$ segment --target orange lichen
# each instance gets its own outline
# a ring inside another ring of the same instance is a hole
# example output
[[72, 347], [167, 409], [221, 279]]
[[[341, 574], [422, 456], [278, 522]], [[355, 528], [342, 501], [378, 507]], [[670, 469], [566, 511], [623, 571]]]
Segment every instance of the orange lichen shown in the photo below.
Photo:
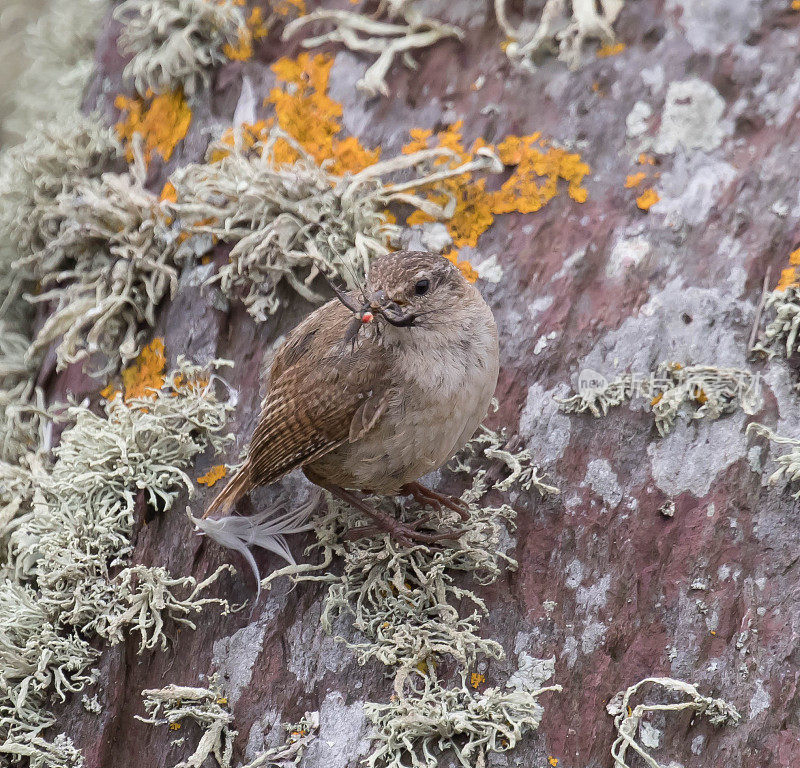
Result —
[[651, 402], [651, 406], [655, 406], [656, 405], [660, 402], [663, 397], [663, 393], [660, 393], [653, 398], [652, 398]]
[[634, 188], [638, 186], [646, 178], [647, 174], [645, 171], [639, 171], [641, 172], [634, 173], [627, 176], [625, 183], [625, 188]]
[[479, 685], [485, 682], [485, 675], [478, 673], [472, 673], [471, 676], [470, 683], [474, 689], [478, 689]]
[[782, 270], [780, 279], [775, 289], [777, 291], [782, 291], [789, 287], [798, 286], [798, 281], [797, 266], [800, 266], [800, 247], [790, 254], [789, 259], [790, 266]]
[[100, 391], [100, 395], [105, 399], [110, 401], [114, 399], [121, 391], [116, 387], [112, 384], [108, 384], [107, 386]]
[[641, 152], [638, 156], [637, 161], [640, 165], [655, 165], [655, 157], [651, 156]]
[[232, 45], [227, 42], [223, 47], [223, 53], [231, 60], [245, 61], [251, 58], [253, 54], [252, 39], [252, 35], [249, 29], [242, 28], [239, 33], [236, 45]]
[[622, 41], [617, 43], [610, 43], [602, 45], [597, 52], [597, 57], [602, 58], [613, 56], [618, 54], [625, 50], [626, 46]]
[[477, 272], [468, 260], [458, 260], [458, 251], [452, 250], [448, 253], [442, 255], [456, 265], [468, 282], [475, 283], [479, 276]]
[[126, 400], [151, 396], [153, 390], [159, 390], [164, 384], [164, 370], [166, 362], [163, 339], [155, 338], [151, 343], [144, 347], [132, 365], [122, 371], [121, 376], [125, 391]]
[[307, 12], [305, 0], [278, 0], [273, 6], [275, 13], [284, 16], [286, 16], [294, 12], [298, 16], [305, 15]]
[[169, 160], [176, 146], [186, 135], [191, 119], [191, 111], [181, 90], [155, 95], [150, 90], [144, 98], [130, 98], [120, 94], [115, 98], [115, 106], [122, 112], [128, 113], [115, 126], [116, 132], [126, 147], [126, 157], [130, 163], [134, 158], [132, 142], [134, 134], [140, 134], [144, 143], [144, 159], [148, 165], [154, 152], [158, 153], [164, 161]]
[[636, 199], [637, 206], [642, 210], [647, 211], [651, 207], [658, 202], [660, 198], [657, 192], [653, 188], [648, 188]]
[[211, 468], [203, 475], [197, 478], [197, 483], [211, 487], [219, 480], [226, 476], [226, 469], [224, 465], [220, 464]]
[[163, 201], [173, 202], [177, 202], [177, 193], [174, 186], [171, 182], [167, 181], [164, 185], [161, 191], [159, 198]]
[[263, 12], [261, 8], [257, 6], [252, 9], [250, 16], [248, 18], [246, 23], [253, 39], [261, 39], [267, 36], [269, 31], [269, 26], [265, 21], [263, 17]]
[[551, 767], [552, 765], [552, 768], [556, 768], [558, 764], [558, 759], [552, 756], [548, 756], [548, 762]]
[[793, 10], [800, 10], [800, 0], [793, 0], [791, 6]]
[[[537, 133], [526, 136], [509, 136], [494, 148], [479, 139], [469, 152], [463, 146], [460, 121], [437, 134], [435, 143], [431, 131], [415, 129], [410, 132], [411, 140], [403, 148], [403, 153], [411, 153], [433, 146], [445, 147], [456, 153], [453, 159], [442, 158], [440, 162], [455, 167], [471, 159], [480, 147], [493, 149], [505, 166], [516, 166], [508, 180], [496, 191], [487, 191], [485, 179], [472, 180], [472, 174], [459, 175], [439, 184], [455, 201], [455, 211], [447, 226], [456, 247], [475, 246], [480, 235], [493, 223], [495, 215], [514, 212], [527, 213], [538, 211], [558, 194], [560, 179], [566, 181], [569, 196], [578, 202], [585, 202], [588, 192], [580, 185], [590, 170], [579, 155], [551, 146]], [[431, 215], [416, 210], [408, 219], [408, 224], [418, 224], [434, 220]], [[443, 205], [449, 200], [448, 194], [438, 193], [429, 194], [430, 200]]]

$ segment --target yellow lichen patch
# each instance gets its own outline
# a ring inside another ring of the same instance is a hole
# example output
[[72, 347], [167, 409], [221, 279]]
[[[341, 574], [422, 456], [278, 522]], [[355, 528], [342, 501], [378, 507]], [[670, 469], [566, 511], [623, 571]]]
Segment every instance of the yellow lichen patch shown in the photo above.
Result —
[[641, 172], [634, 173], [627, 176], [624, 187], [629, 189], [636, 187], [643, 182], [648, 174], [644, 171], [639, 171]]
[[[377, 161], [380, 155], [380, 149], [371, 150], [365, 149], [355, 137], [340, 139], [342, 106], [327, 95], [328, 82], [333, 61], [331, 56], [302, 53], [296, 59], [286, 58], [279, 59], [272, 67], [280, 85], [271, 91], [267, 101], [275, 109], [275, 120], [280, 128], [293, 137], [318, 163], [332, 158], [334, 173], [357, 172]], [[277, 162], [290, 164], [298, 161], [298, 152], [285, 141], [279, 140], [275, 145], [273, 155]]]
[[130, 163], [134, 158], [132, 143], [134, 134], [140, 134], [144, 143], [145, 162], [149, 163], [154, 152], [158, 153], [164, 161], [169, 160], [177, 144], [185, 137], [191, 121], [191, 111], [181, 91], [175, 91], [157, 95], [150, 92], [143, 98], [130, 98], [120, 94], [115, 98], [115, 105], [121, 112], [128, 113], [115, 126], [118, 136], [126, 144], [126, 157]]
[[226, 469], [224, 465], [220, 464], [215, 466], [210, 469], [203, 475], [197, 478], [197, 483], [211, 487], [222, 478], [226, 476]]
[[305, 15], [307, 12], [305, 0], [279, 0], [274, 5], [274, 12], [285, 17], [291, 13], [295, 13], [299, 16]]
[[800, 0], [793, 0], [792, 4], [791, 6], [793, 10], [800, 10]]
[[618, 54], [625, 50], [626, 46], [623, 42], [618, 42], [616, 43], [610, 43], [602, 45], [597, 52], [597, 57], [602, 58], [613, 56]]
[[638, 156], [637, 161], [640, 165], [655, 165], [655, 157], [651, 156], [641, 152]]
[[468, 260], [458, 260], [458, 251], [453, 250], [448, 253], [442, 255], [457, 266], [467, 281], [471, 283], [475, 283], [479, 276], [477, 272]]
[[[469, 152], [464, 149], [461, 133], [461, 123], [459, 122], [436, 134], [435, 141], [431, 131], [416, 128], [410, 132], [411, 140], [402, 148], [404, 153], [411, 153], [434, 146], [445, 147], [454, 152], [455, 157], [451, 159], [443, 158], [439, 161], [456, 167], [472, 158], [477, 150], [483, 147], [494, 150], [505, 166], [516, 166], [510, 177], [497, 191], [487, 191], [485, 179], [472, 180], [471, 173], [453, 177], [440, 184], [455, 201], [455, 212], [446, 224], [456, 247], [475, 246], [479, 237], [493, 222], [496, 215], [513, 212], [526, 213], [538, 211], [559, 193], [559, 180], [566, 181], [568, 193], [572, 199], [582, 203], [587, 199], [587, 190], [580, 185], [590, 171], [589, 166], [578, 155], [550, 145], [537, 133], [526, 136], [509, 136], [494, 148], [478, 140]], [[434, 220], [431, 216], [417, 210], [408, 219], [408, 224], [418, 224]], [[449, 200], [447, 194], [431, 193], [429, 198], [442, 206]]]
[[657, 192], [653, 188], [648, 188], [636, 199], [637, 206], [642, 210], [647, 211], [651, 207], [658, 202], [660, 198]]
[[163, 339], [155, 338], [151, 343], [144, 347], [133, 364], [124, 370], [121, 375], [125, 391], [125, 398], [129, 399], [147, 397], [151, 395], [153, 390], [160, 389], [164, 383], [164, 370], [166, 362]]
[[231, 60], [245, 61], [251, 58], [253, 54], [252, 41], [252, 35], [249, 29], [242, 29], [239, 33], [238, 40], [236, 45], [226, 44], [223, 47], [223, 53]]
[[101, 396], [105, 399], [109, 401], [114, 399], [121, 391], [112, 384], [108, 384], [107, 386], [100, 391]]
[[252, 9], [251, 13], [246, 22], [249, 30], [253, 39], [261, 39], [267, 36], [270, 28], [263, 18], [263, 12], [261, 8], [257, 6]]
[[558, 759], [552, 756], [548, 756], [548, 762], [551, 767], [554, 768], [558, 765]]
[[796, 267], [800, 265], [800, 247], [790, 254], [789, 259], [790, 266], [782, 270], [780, 279], [775, 289], [777, 291], [782, 291], [789, 287], [794, 286], [798, 284], [798, 276]]
[[476, 672], [471, 674], [470, 683], [473, 688], [477, 689], [485, 680], [485, 675]]
[[164, 185], [159, 196], [160, 200], [170, 202], [177, 202], [177, 193], [174, 186], [171, 182], [167, 181]]

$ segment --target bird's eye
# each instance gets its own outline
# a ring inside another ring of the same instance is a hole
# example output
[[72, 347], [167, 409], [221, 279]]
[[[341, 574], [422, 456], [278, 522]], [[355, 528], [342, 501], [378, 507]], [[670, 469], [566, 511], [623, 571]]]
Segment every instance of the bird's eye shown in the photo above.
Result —
[[429, 291], [430, 283], [428, 279], [422, 279], [417, 281], [414, 287], [415, 295], [420, 296], [424, 295]]

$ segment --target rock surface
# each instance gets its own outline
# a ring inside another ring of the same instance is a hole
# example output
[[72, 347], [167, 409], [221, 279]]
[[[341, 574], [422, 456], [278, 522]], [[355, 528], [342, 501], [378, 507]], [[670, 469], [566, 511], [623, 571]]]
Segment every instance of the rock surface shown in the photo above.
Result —
[[[797, 372], [784, 362], [748, 361], [746, 350], [766, 268], [776, 275], [799, 238], [800, 16], [785, 0], [732, 3], [722, 0], [637, 0], [626, 3], [615, 27], [624, 51], [599, 59], [590, 43], [578, 72], [550, 59], [532, 74], [514, 70], [498, 45], [502, 36], [484, 3], [463, 0], [439, 11], [467, 28], [464, 42], [444, 41], [417, 55], [418, 71], [395, 65], [388, 76], [391, 98], [366, 98], [354, 86], [372, 61], [336, 48], [330, 95], [343, 103], [346, 131], [393, 157], [413, 127], [438, 129], [460, 119], [467, 142], [535, 131], [579, 153], [592, 169], [584, 205], [560, 195], [540, 212], [502, 216], [465, 255], [483, 268], [480, 284], [501, 329], [500, 409], [489, 422], [519, 433], [562, 494], [543, 503], [533, 492], [511, 497], [519, 518], [512, 551], [520, 569], [479, 592], [491, 610], [483, 631], [502, 644], [508, 657], [485, 670], [486, 685], [502, 685], [529, 658], [555, 658], [555, 679], [565, 690], [547, 697], [542, 725], [515, 750], [494, 758], [493, 765], [575, 768], [609, 768], [614, 728], [604, 706], [615, 693], [650, 675], [674, 676], [734, 703], [744, 717], [738, 727], [718, 730], [685, 714], [653, 718], [643, 735], [661, 761], [691, 768], [799, 765], [800, 755], [797, 642], [800, 626], [797, 506], [787, 491], [765, 486], [771, 461], [763, 440], [745, 437], [746, 423], [754, 419], [800, 437], [800, 400], [792, 388]], [[303, 760], [304, 768], [352, 768], [367, 751], [369, 729], [360, 702], [387, 700], [391, 687], [378, 663], [359, 667], [349, 650], [323, 635], [318, 621], [323, 587], [278, 585], [254, 607], [225, 617], [206, 610], [194, 631], [177, 631], [167, 652], [137, 657], [135, 638], [102, 654], [101, 714], [88, 714], [77, 699], [61, 709], [61, 726], [84, 750], [88, 767], [151, 768], [178, 763], [200, 732], [185, 727], [186, 744], [169, 745], [175, 734], [133, 719], [143, 713], [141, 691], [172, 682], [194, 686], [215, 670], [227, 688], [239, 735], [235, 755], [241, 761], [278, 736], [275, 723], [296, 721], [306, 709], [320, 711], [321, 736]], [[747, 368], [762, 373], [765, 406], [752, 418], [740, 412], [714, 422], [683, 421], [664, 439], [658, 436], [644, 399], [613, 410], [604, 419], [560, 414], [551, 398], [569, 393], [584, 367], [611, 377], [620, 370], [647, 374], [662, 360]], [[204, 361], [221, 355], [235, 360], [237, 449], [247, 444], [263, 393], [262, 368], [275, 345], [311, 308], [293, 296], [283, 313], [258, 326], [237, 302], [220, 312], [191, 269], [183, 275], [179, 294], [161, 313], [157, 330], [173, 363], [180, 353]], [[255, 59], [218, 70], [212, 94], [194, 99], [192, 127], [167, 167], [151, 166], [152, 189], [159, 190], [171, 168], [201, 159], [209, 138], [231, 123], [245, 74], [261, 100], [272, 84], [271, 62], [301, 49], [272, 35], [257, 47]], [[134, 560], [203, 578], [230, 555], [195, 536], [186, 517], [175, 511], [140, 527]], [[98, 72], [88, 98], [112, 119], [124, 61], [114, 48], [118, 26], [109, 19], [98, 43]], [[245, 567], [214, 589], [232, 602], [254, 597], [253, 582]], [[97, 385], [72, 368], [52, 383], [52, 394], [96, 392]], [[279, 491], [300, 494], [302, 481], [295, 477], [253, 496], [256, 509], [273, 503]], [[636, 199], [649, 185], [661, 198], [646, 212]], [[644, 169], [648, 177], [639, 188], [625, 188], [626, 176]], [[193, 515], [202, 511], [215, 489], [199, 493], [192, 503]], [[260, 551], [256, 556], [263, 574], [279, 563]], [[653, 153], [655, 166], [639, 165], [639, 153]], [[299, 558], [308, 539], [295, 538], [291, 547]], [[210, 457], [195, 468], [198, 477], [214, 462]], [[671, 499], [675, 516], [658, 514]], [[456, 491], [460, 478], [447, 476], [447, 487]]]

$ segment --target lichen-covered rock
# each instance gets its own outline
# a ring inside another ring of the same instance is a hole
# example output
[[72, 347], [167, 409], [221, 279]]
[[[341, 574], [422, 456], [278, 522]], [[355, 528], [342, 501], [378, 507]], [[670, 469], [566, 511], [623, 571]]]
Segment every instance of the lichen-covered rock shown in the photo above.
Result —
[[[329, 155], [335, 162], [380, 147], [381, 157], [396, 157], [412, 141], [452, 140], [459, 120], [457, 154], [541, 131], [542, 139], [592, 170], [573, 186], [553, 169], [554, 156], [540, 147], [546, 204], [495, 214], [491, 204], [506, 178], [489, 179], [456, 202], [458, 259], [473, 267], [500, 326], [502, 367], [491, 426], [514, 433], [561, 494], [543, 497], [533, 488], [491, 492], [516, 509], [516, 528], [502, 543], [520, 566], [487, 586], [468, 586], [488, 607], [479, 633], [502, 646], [506, 657], [475, 662], [473, 697], [504, 690], [531, 661], [554, 658], [554, 678], [564, 690], [544, 697], [540, 723], [500, 757], [510, 766], [554, 765], [564, 768], [611, 765], [617, 730], [605, 704], [644, 678], [673, 678], [691, 683], [704, 697], [729, 701], [742, 716], [737, 726], [718, 729], [685, 713], [650, 712], [632, 736], [662, 765], [793, 766], [800, 762], [796, 645], [800, 613], [796, 560], [800, 537], [792, 490], [767, 482], [780, 466], [752, 420], [791, 440], [800, 438], [796, 367], [792, 359], [748, 357], [749, 342], [767, 267], [776, 275], [796, 247], [800, 221], [796, 53], [800, 42], [800, 13], [784, 0], [745, 3], [638, 0], [625, 3], [613, 23], [616, 46], [600, 55], [593, 39], [582, 40], [568, 67], [543, 44], [533, 70], [519, 68], [500, 47], [504, 36], [484, 3], [425, 3], [425, 13], [463, 28], [463, 39], [446, 38], [414, 53], [417, 69], [393, 64], [385, 77], [390, 97], [370, 98], [356, 87], [375, 60], [332, 43], [329, 93], [342, 112], [305, 92], [316, 112], [306, 151], [333, 118], [340, 134], [324, 133], [324, 141], [355, 139]], [[172, 683], [206, 688], [206, 675], [218, 670], [238, 734], [232, 760], [244, 763], [285, 739], [279, 724], [300, 722], [305, 712], [319, 712], [319, 735], [302, 757], [305, 768], [354, 768], [370, 751], [364, 701], [388, 705], [392, 692], [380, 661], [352, 654], [319, 628], [327, 584], [277, 584], [251, 608], [224, 616], [208, 610], [194, 632], [172, 630], [170, 648], [138, 664], [136, 637], [101, 653], [98, 713], [86, 711], [77, 695], [58, 707], [59, 726], [83, 752], [87, 768], [174, 765], [194, 752], [202, 732], [187, 721], [184, 744], [171, 745], [175, 733], [134, 720], [144, 712], [140, 693]], [[183, 268], [173, 300], [162, 303], [155, 323], [171, 362], [184, 353], [204, 363], [222, 354], [237, 362], [227, 378], [235, 397], [233, 464], [250, 437], [262, 395], [261, 372], [280, 340], [312, 307], [280, 286], [280, 309], [257, 323], [240, 302], [203, 285], [214, 270], [228, 262], [228, 245], [208, 242], [209, 265], [200, 256]], [[663, 361], [746, 371], [759, 378], [763, 399], [754, 415], [737, 408], [710, 421], [678, 409], [668, 435], [654, 428], [652, 396], [635, 397], [601, 418], [559, 411], [555, 400], [576, 391], [587, 368], [611, 381], [626, 373], [648, 377]], [[158, 196], [173, 169], [202, 160], [208, 144], [233, 126], [238, 101], [258, 120], [298, 116], [298, 101], [272, 95], [276, 61], [297, 62], [298, 46], [273, 34], [255, 41], [249, 60], [221, 62], [191, 99], [191, 126], [167, 163], [151, 162], [147, 185]], [[133, 562], [202, 578], [232, 556], [194, 534], [189, 520], [174, 510], [135, 527]], [[110, 19], [101, 35], [89, 103], [113, 123], [126, 62], [116, 50], [117, 27]], [[97, 386], [74, 366], [42, 380], [50, 399], [95, 394]], [[297, 501], [307, 491], [301, 478], [253, 494], [255, 511]], [[239, 574], [209, 591], [236, 604], [256, 594], [244, 561], [236, 559]], [[309, 533], [289, 541], [296, 560], [319, 561]], [[460, 493], [468, 484], [460, 474], [442, 471], [439, 486]], [[197, 517], [216, 489], [200, 488], [190, 510]], [[280, 566], [277, 557], [256, 551], [262, 575]], [[220, 459], [202, 455], [193, 470], [198, 478]], [[673, 703], [667, 690], [648, 691], [646, 703]], [[335, 630], [353, 644], [361, 641], [346, 621]]]

